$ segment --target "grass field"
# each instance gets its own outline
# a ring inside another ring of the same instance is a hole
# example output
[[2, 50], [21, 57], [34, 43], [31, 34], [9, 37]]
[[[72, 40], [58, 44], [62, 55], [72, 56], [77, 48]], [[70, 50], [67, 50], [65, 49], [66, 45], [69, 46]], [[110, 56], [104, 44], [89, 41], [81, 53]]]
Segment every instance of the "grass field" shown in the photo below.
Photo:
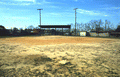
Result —
[[12, 37], [2, 37], [1, 35], [0, 40], [0, 76], [11, 77], [13, 76], [18, 77], [43, 77], [72, 77], [99, 77], [105, 77], [103, 76], [110, 77], [119, 77], [120, 75], [120, 47], [120, 39], [118, 38], [112, 38], [94, 37], [90, 37], [70, 36], [32, 36]]

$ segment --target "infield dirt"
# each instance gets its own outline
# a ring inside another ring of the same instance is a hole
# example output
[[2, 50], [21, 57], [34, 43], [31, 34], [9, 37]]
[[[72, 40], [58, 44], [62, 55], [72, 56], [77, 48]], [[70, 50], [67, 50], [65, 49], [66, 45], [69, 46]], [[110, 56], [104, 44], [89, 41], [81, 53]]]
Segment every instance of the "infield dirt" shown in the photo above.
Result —
[[76, 77], [84, 76], [89, 77], [105, 77], [103, 76], [109, 77], [107, 76], [119, 77], [120, 75], [120, 39], [101, 38], [87, 37], [82, 37], [64, 36], [35, 36], [31, 37], [20, 37], [4, 38], [0, 38], [0, 76], [8, 76], [13, 77], [11, 76], [20, 77], [27, 77], [25, 76], [31, 77], [35, 76], [36, 77], [71, 77], [69, 76]]

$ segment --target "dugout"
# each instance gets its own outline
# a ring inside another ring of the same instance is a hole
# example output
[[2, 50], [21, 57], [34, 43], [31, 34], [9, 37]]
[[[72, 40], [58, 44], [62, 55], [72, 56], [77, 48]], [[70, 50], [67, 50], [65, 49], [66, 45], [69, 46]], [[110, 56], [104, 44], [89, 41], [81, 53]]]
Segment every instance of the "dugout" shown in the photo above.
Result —
[[[45, 29], [44, 34], [47, 33], [51, 33], [51, 35], [57, 35], [61, 34], [64, 35], [65, 33], [69, 33], [70, 36], [70, 33], [71, 25], [39, 25], [40, 29], [45, 28], [55, 28], [55, 30], [51, 29], [53, 30], [46, 30]], [[56, 28], [62, 28], [62, 32], [59, 32], [59, 34], [56, 30]], [[64, 27], [65, 28], [69, 28], [69, 31], [67, 32], [63, 32]]]

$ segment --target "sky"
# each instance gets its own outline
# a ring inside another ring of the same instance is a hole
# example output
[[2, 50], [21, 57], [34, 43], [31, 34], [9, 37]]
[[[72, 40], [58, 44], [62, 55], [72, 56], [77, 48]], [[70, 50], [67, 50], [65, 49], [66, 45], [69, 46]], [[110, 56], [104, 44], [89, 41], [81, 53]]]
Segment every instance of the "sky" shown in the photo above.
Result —
[[99, 20], [101, 19], [104, 23], [106, 19], [107, 20], [114, 24], [115, 28], [117, 26], [120, 21], [120, 0], [0, 0], [0, 25], [3, 25], [6, 29], [10, 29], [14, 27], [19, 28], [23, 28], [23, 30], [26, 26], [26, 28], [31, 25], [32, 25], [37, 28], [40, 23], [40, 18], [39, 11], [36, 9], [44, 9], [42, 10], [41, 11], [41, 25], [67, 25], [73, 23], [74, 25], [75, 21], [75, 12], [74, 8], [78, 8], [76, 11], [76, 17], [77, 15], [76, 22], [79, 23], [87, 23], [91, 21], [92, 20]]

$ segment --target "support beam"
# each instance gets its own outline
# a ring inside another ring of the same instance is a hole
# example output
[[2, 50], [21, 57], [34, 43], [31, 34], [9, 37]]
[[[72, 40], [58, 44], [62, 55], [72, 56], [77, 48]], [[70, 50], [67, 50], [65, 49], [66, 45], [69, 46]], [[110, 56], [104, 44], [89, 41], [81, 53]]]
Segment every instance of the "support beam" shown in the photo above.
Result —
[[63, 34], [63, 27], [62, 29], [62, 36]]
[[55, 36], [56, 34], [56, 27], [55, 29]]
[[69, 36], [70, 34], [70, 27], [69, 29]]

